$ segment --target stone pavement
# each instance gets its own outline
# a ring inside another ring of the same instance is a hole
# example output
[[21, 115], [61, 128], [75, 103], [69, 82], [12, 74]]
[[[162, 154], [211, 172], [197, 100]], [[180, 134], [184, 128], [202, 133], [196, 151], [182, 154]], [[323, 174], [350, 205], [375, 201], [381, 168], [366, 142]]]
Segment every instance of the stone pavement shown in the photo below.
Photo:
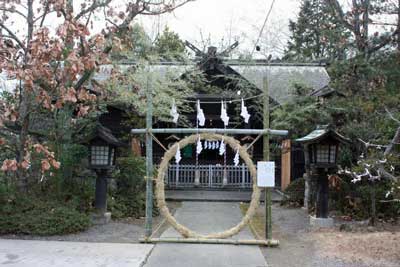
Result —
[[[175, 201], [206, 201], [229, 202], [250, 202], [251, 198], [252, 191], [237, 191], [215, 190], [187, 189], [183, 190], [182, 189], [178, 190], [165, 190], [166, 200]], [[272, 202], [280, 202], [282, 199], [282, 195], [278, 191], [274, 190], [272, 192]], [[264, 195], [263, 190], [260, 198], [261, 202], [264, 200]]]
[[[267, 266], [264, 258], [258, 246], [232, 245], [204, 244], [172, 244], [160, 243], [156, 245], [144, 266], [149, 267], [226, 267], [263, 267]], [[181, 223], [193, 230], [204, 234], [222, 231], [234, 226], [241, 220], [242, 216], [238, 203], [228, 202], [195, 202], [183, 202], [181, 207], [175, 214], [176, 219]], [[254, 239], [248, 227], [232, 238], [239, 239]], [[161, 235], [161, 237], [181, 237], [174, 229], [170, 228]]]
[[152, 250], [153, 245], [135, 244], [99, 243], [68, 242], [52, 241], [38, 241], [16, 240], [10, 240], [0, 239], [0, 266], [9, 267], [68, 267], [72, 266], [97, 267], [141, 267], [146, 258]]

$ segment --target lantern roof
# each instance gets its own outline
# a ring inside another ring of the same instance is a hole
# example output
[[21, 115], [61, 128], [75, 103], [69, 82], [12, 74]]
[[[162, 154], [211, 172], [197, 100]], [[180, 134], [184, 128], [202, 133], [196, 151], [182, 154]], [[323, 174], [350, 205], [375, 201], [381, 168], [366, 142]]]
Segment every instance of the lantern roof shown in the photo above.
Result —
[[112, 134], [111, 130], [98, 123], [96, 127], [96, 130], [94, 135], [92, 139], [99, 138], [111, 145], [121, 147], [126, 145]]
[[316, 130], [313, 131], [307, 135], [303, 137], [299, 138], [295, 140], [296, 142], [305, 143], [316, 143], [323, 139], [330, 137], [342, 143], [349, 143], [350, 141], [349, 139], [340, 134], [331, 127], [332, 126], [326, 125], [322, 125], [324, 126], [318, 126]]

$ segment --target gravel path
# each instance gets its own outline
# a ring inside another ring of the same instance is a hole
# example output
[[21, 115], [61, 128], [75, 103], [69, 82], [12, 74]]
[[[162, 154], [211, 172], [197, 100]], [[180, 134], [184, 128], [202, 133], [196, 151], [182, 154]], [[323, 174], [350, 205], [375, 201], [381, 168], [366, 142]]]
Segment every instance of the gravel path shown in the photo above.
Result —
[[[309, 220], [306, 212], [302, 209], [286, 208], [276, 204], [272, 207], [273, 221], [273, 238], [280, 240], [280, 247], [272, 249], [270, 248], [262, 248], [262, 252], [267, 260], [269, 267], [361, 267], [400, 267], [400, 232], [351, 233], [347, 232], [341, 232], [337, 229], [323, 230], [313, 230], [309, 228]], [[259, 212], [263, 212], [264, 208], [262, 205]], [[388, 256], [384, 260], [382, 255]], [[384, 255], [379, 249], [385, 251]]]
[[[259, 247], [246, 245], [208, 244], [190, 244], [168, 243], [157, 243], [144, 267], [231, 267], [265, 267], [267, 266]], [[237, 224], [241, 220], [242, 216], [238, 203], [224, 202], [183, 202], [181, 208], [177, 210], [176, 215], [177, 220], [194, 231], [203, 234], [215, 233], [223, 231]], [[233, 236], [232, 239], [252, 239], [253, 237], [251, 232], [247, 227], [237, 235]], [[162, 238], [180, 237], [182, 236], [171, 227], [162, 234]]]

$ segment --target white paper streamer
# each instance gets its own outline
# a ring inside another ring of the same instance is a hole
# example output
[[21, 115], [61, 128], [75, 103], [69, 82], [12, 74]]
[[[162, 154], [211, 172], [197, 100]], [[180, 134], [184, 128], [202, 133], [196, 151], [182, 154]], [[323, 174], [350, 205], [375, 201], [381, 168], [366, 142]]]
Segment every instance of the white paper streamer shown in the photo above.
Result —
[[203, 149], [202, 147], [202, 143], [200, 139], [200, 137], [197, 142], [196, 151], [197, 154], [200, 154]]
[[218, 140], [216, 143], [216, 149], [220, 148], [219, 147], [219, 143], [220, 144]]
[[178, 163], [180, 162], [182, 158], [181, 156], [180, 147], [178, 143], [178, 147], [175, 155], [175, 160], [176, 164], [180, 164]]
[[233, 160], [234, 164], [234, 166], [238, 166], [239, 164], [239, 150], [237, 149], [235, 156]]
[[197, 118], [199, 126], [204, 126], [205, 124], [205, 118], [203, 110], [200, 106], [200, 102], [201, 101], [197, 100]]
[[215, 142], [212, 142], [212, 149], [215, 150], [216, 146]]
[[222, 156], [225, 152], [226, 148], [225, 150], [225, 144], [223, 140], [222, 140], [220, 145], [219, 148], [219, 155], [221, 155]]
[[240, 117], [241, 115], [244, 119], [246, 124], [247, 123], [249, 122], [250, 114], [248, 112], [247, 108], [244, 104], [244, 101], [242, 97], [241, 104], [241, 110]]
[[177, 108], [175, 103], [175, 99], [173, 99], [172, 105], [171, 109], [170, 114], [173, 118], [173, 122], [176, 123], [178, 122], [179, 114], [177, 111]]
[[225, 104], [222, 100], [221, 103], [221, 113], [220, 117], [222, 121], [223, 121], [225, 126], [228, 126], [229, 120], [229, 115], [228, 117], [226, 109], [225, 105], [226, 103]]

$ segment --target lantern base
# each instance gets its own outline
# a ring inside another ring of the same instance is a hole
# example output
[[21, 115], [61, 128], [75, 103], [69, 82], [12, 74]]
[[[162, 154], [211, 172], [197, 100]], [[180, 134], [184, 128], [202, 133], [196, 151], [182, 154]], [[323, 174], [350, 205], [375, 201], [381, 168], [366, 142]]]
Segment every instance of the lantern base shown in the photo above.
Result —
[[310, 216], [310, 226], [313, 228], [330, 228], [334, 226], [334, 223], [333, 218], [318, 218], [314, 216]]
[[111, 212], [105, 212], [103, 213], [96, 213], [92, 214], [92, 223], [95, 225], [101, 225], [108, 224], [111, 220]]

